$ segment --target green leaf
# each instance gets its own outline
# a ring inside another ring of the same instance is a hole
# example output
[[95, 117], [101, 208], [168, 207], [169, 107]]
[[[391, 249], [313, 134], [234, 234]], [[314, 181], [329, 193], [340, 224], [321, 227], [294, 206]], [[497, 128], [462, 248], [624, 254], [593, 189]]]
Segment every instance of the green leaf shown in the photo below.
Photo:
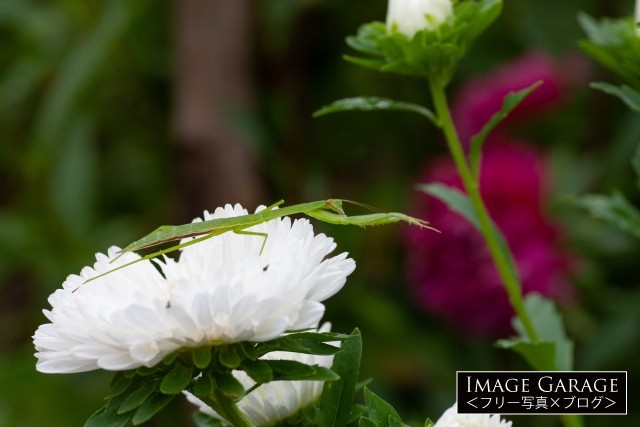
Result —
[[362, 353], [362, 342], [359, 330], [356, 328], [353, 332], [353, 336], [342, 343], [342, 350], [334, 356], [332, 369], [336, 374], [340, 376], [339, 380], [332, 382], [326, 382], [323, 388], [319, 407], [320, 411], [318, 422], [319, 427], [341, 427], [347, 425], [350, 418], [359, 372]]
[[130, 393], [119, 407], [118, 412], [120, 414], [124, 413], [129, 412], [141, 406], [157, 389], [158, 381], [149, 381], [144, 383], [138, 388]]
[[118, 372], [113, 378], [109, 392], [106, 399], [111, 399], [125, 392], [133, 382], [133, 377], [128, 375], [123, 374], [122, 372]]
[[222, 427], [223, 425], [221, 421], [214, 418], [208, 415], [198, 411], [194, 413], [192, 417], [197, 427]]
[[268, 342], [258, 344], [255, 350], [258, 356], [262, 356], [270, 352], [277, 351], [282, 351], [321, 355], [331, 355], [336, 353], [340, 350], [339, 347], [327, 344], [327, 342], [342, 341], [350, 337], [348, 335], [333, 333], [301, 332], [290, 334]]
[[192, 359], [194, 364], [197, 368], [202, 369], [208, 367], [211, 361], [211, 346], [205, 346], [203, 347], [199, 347], [192, 350]]
[[[422, 184], [417, 186], [418, 189], [437, 198], [444, 203], [453, 211], [459, 214], [466, 219], [480, 232], [482, 232], [477, 214], [468, 196], [457, 189], [440, 184], [435, 183], [433, 184]], [[517, 270], [510, 250], [504, 237], [495, 224], [491, 223], [491, 232], [498, 244], [509, 269], [514, 277], [517, 277]]]
[[208, 372], [204, 372], [202, 375], [195, 379], [194, 385], [191, 390], [196, 396], [208, 396], [212, 394], [215, 388], [215, 384], [211, 376]]
[[121, 395], [108, 401], [106, 405], [97, 411], [88, 419], [84, 425], [84, 427], [124, 427], [129, 421], [133, 415], [132, 413], [124, 414], [118, 414], [118, 409], [127, 396], [121, 393]]
[[627, 85], [617, 86], [604, 82], [594, 82], [589, 85], [593, 88], [617, 97], [621, 100], [633, 111], [640, 113], [640, 93]]
[[527, 96], [541, 85], [543, 81], [538, 81], [528, 87], [516, 92], [510, 92], [504, 97], [501, 109], [493, 115], [478, 134], [472, 137], [470, 144], [469, 160], [471, 165], [472, 172], [476, 181], [479, 181], [482, 148], [486, 139], [491, 131], [511, 113]]
[[434, 427], [434, 425], [435, 425], [433, 421], [431, 421], [428, 417], [425, 421], [424, 427]]
[[242, 363], [242, 359], [236, 350], [235, 346], [227, 346], [229, 347], [224, 347], [219, 350], [219, 360], [222, 365], [228, 368], [234, 369], [238, 367]]
[[640, 211], [627, 200], [625, 196], [616, 191], [612, 196], [594, 195], [588, 195], [582, 196], [574, 202], [577, 205], [585, 209], [593, 216], [617, 227], [622, 230], [632, 234], [637, 237], [640, 237]]
[[[173, 364], [177, 359], [180, 354], [180, 350], [177, 350], [173, 352], [164, 357], [163, 362], [163, 364], [168, 366]], [[156, 365], [157, 368], [160, 365]]]
[[567, 336], [562, 319], [552, 302], [536, 294], [529, 294], [525, 299], [525, 309], [529, 315], [535, 328], [539, 335], [540, 342], [533, 343], [527, 334], [519, 318], [514, 320], [514, 327], [518, 333], [518, 338], [497, 341], [497, 345], [502, 348], [509, 348], [518, 352], [538, 370], [552, 370], [569, 371], [573, 369], [573, 343]]
[[138, 425], [143, 423], [149, 420], [172, 401], [175, 395], [166, 395], [168, 394], [156, 393], [142, 405], [136, 412], [132, 420], [133, 425]]
[[386, 427], [386, 425], [376, 423], [372, 420], [368, 418], [362, 416], [359, 420], [359, 427]]
[[84, 427], [125, 427], [132, 417], [132, 414], [117, 414], [116, 409], [108, 410], [107, 411], [106, 406], [96, 412], [88, 419], [84, 425]]
[[640, 57], [637, 53], [640, 49], [640, 39], [637, 34], [636, 21], [630, 16], [617, 19], [604, 18], [597, 20], [581, 12], [577, 19], [590, 40], [581, 40], [577, 43], [584, 51], [603, 66], [618, 74], [629, 84], [636, 89], [640, 88]]
[[344, 60], [351, 63], [355, 65], [361, 66], [364, 68], [372, 69], [378, 71], [384, 66], [384, 62], [380, 60], [374, 59], [362, 58], [349, 55], [343, 55]]
[[379, 97], [357, 97], [353, 98], [348, 98], [336, 101], [321, 108], [312, 115], [318, 117], [332, 113], [350, 111], [378, 111], [391, 110], [404, 111], [416, 113], [425, 117], [439, 127], [439, 122], [434, 113], [425, 107], [416, 104]]
[[433, 184], [421, 184], [416, 187], [425, 193], [435, 197], [444, 203], [453, 211], [459, 214], [466, 219], [480, 231], [480, 224], [475, 210], [467, 195], [461, 192], [460, 190], [440, 184], [435, 183]]
[[365, 388], [364, 391], [365, 402], [367, 409], [368, 418], [372, 420], [377, 425], [396, 427], [405, 425], [401, 421], [400, 417], [396, 410], [392, 406], [367, 388]]
[[193, 366], [186, 366], [178, 360], [174, 364], [172, 368], [167, 375], [164, 376], [160, 385], [160, 391], [164, 394], [171, 395], [181, 393], [188, 385], [193, 377]]
[[252, 361], [250, 360], [245, 360], [241, 366], [241, 369], [245, 371], [249, 377], [250, 377], [257, 383], [264, 383], [269, 382], [273, 380], [273, 371], [268, 364], [261, 360]]
[[233, 376], [231, 372], [217, 372], [215, 376], [216, 382], [217, 387], [228, 397], [235, 399], [239, 397], [244, 395], [245, 391], [244, 386]]
[[552, 371], [556, 370], [555, 357], [556, 347], [554, 343], [548, 342], [543, 342], [533, 343], [515, 339], [504, 339], [496, 342], [496, 347], [504, 349], [512, 350], [523, 356], [527, 363], [535, 369], [541, 371]]
[[301, 380], [308, 381], [336, 381], [340, 379], [338, 375], [330, 369], [319, 365], [307, 365], [301, 362], [286, 360], [264, 360], [273, 371], [273, 381], [280, 381], [284, 380], [289, 381], [297, 381]]
[[365, 405], [359, 404], [354, 404], [352, 408], [352, 410], [347, 425], [349, 425], [353, 423], [365, 414], [367, 409]]

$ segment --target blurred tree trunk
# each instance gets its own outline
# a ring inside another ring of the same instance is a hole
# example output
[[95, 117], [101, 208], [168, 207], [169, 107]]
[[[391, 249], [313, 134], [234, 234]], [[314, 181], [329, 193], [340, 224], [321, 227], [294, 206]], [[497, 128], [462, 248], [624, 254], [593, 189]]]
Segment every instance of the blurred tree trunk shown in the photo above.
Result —
[[178, 164], [177, 215], [183, 220], [200, 214], [203, 209], [212, 209], [225, 203], [239, 202], [251, 210], [261, 201], [262, 187], [255, 159], [233, 117], [251, 108], [253, 97], [253, 89], [250, 68], [251, 0], [174, 0], [175, 30], [175, 93], [174, 130], [179, 153]]

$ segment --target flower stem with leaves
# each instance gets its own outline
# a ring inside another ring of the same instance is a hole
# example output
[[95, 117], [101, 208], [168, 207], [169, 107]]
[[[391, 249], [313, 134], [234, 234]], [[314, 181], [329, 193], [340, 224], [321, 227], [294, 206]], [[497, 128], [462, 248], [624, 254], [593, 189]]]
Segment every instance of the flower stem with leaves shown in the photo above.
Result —
[[539, 341], [539, 336], [525, 308], [523, 301], [520, 281], [514, 268], [515, 264], [510, 250], [501, 242], [502, 238], [499, 233], [489, 214], [480, 192], [478, 177], [473, 175], [470, 166], [451, 117], [445, 90], [445, 85], [434, 79], [430, 79], [430, 89], [438, 122], [443, 132], [449, 149], [477, 217], [479, 229], [487, 244], [489, 251], [507, 292], [510, 303], [521, 320], [529, 338], [534, 343]]

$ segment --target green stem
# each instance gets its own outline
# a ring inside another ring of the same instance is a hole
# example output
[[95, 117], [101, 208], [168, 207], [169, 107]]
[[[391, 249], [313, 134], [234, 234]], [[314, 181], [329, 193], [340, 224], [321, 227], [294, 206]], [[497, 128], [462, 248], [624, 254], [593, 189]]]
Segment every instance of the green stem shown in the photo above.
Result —
[[200, 399], [234, 426], [237, 427], [255, 427], [255, 425], [241, 412], [236, 404], [229, 398], [216, 388], [214, 391], [212, 396], [208, 397], [200, 397]]
[[490, 216], [479, 191], [479, 184], [473, 177], [464, 151], [461, 144], [450, 113], [445, 91], [445, 85], [431, 79], [430, 87], [435, 110], [450, 151], [467, 193], [477, 215], [481, 233], [487, 244], [491, 256], [505, 287], [510, 302], [516, 313], [521, 320], [529, 339], [534, 343], [539, 341], [539, 336], [524, 306], [519, 279], [515, 270], [515, 264], [509, 249], [503, 250], [500, 244], [497, 229]]

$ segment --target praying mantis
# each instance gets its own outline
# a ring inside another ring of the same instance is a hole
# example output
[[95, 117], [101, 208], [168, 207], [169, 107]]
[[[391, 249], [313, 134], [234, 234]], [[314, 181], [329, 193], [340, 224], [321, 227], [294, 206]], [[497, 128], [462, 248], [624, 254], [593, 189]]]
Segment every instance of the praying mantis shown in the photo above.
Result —
[[162, 226], [145, 236], [122, 249], [120, 256], [125, 253], [147, 249], [158, 245], [191, 237], [195, 237], [194, 239], [150, 254], [120, 266], [87, 280], [85, 284], [98, 278], [141, 261], [147, 260], [200, 242], [228, 232], [259, 236], [265, 238], [261, 248], [261, 253], [266, 242], [267, 234], [258, 232], [246, 231], [247, 228], [281, 217], [298, 214], [303, 214], [327, 223], [342, 225], [356, 225], [362, 227], [372, 226], [403, 222], [423, 228], [427, 228], [438, 231], [429, 226], [426, 221], [396, 212], [378, 212], [370, 214], [350, 216], [346, 215], [342, 207], [343, 202], [361, 204], [341, 199], [327, 199], [318, 201], [279, 207], [285, 202], [281, 200], [256, 213], [233, 217], [221, 218], [175, 226]]

